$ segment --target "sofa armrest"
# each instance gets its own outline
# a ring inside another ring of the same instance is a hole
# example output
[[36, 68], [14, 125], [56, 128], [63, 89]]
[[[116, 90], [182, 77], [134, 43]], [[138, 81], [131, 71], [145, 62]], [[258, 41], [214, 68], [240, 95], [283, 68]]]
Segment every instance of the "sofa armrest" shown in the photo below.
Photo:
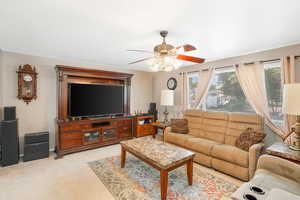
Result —
[[257, 163], [258, 159], [261, 154], [262, 150], [264, 146], [264, 144], [262, 143], [257, 143], [259, 144], [255, 144], [250, 147], [249, 152], [249, 178], [251, 179], [253, 177], [256, 170]]
[[282, 176], [300, 183], [300, 165], [279, 157], [268, 155], [264, 155], [259, 158], [257, 168], [266, 170], [278, 175]]

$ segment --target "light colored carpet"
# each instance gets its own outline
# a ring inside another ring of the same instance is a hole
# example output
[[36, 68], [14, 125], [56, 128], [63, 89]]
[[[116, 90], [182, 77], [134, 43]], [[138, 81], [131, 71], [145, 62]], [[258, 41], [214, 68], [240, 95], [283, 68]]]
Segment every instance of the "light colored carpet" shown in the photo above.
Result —
[[[114, 145], [110, 146], [68, 155], [61, 159], [55, 160], [53, 153], [50, 158], [16, 164], [18, 165], [0, 168], [0, 200], [113, 200], [113, 197], [96, 175], [90, 168], [87, 163], [93, 161], [121, 154], [120, 153], [120, 145]], [[221, 177], [225, 180], [239, 185], [241, 182], [231, 177], [222, 174], [211, 169], [200, 166], [201, 170], [206, 171], [214, 175]]]
[[96, 159], [99, 159], [119, 154], [120, 150], [120, 145], [114, 145], [106, 147], [68, 155], [61, 159], [55, 160], [52, 154], [50, 158], [27, 162], [12, 166], [0, 168], [0, 200], [112, 200], [114, 199], [110, 193], [98, 179], [97, 177], [89, 167], [87, 163]]

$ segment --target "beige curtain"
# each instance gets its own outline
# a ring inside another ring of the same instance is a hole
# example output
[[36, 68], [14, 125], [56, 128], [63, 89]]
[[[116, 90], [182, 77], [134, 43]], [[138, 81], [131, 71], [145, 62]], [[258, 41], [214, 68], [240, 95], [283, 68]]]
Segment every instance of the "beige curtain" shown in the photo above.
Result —
[[208, 68], [210, 69], [200, 70], [199, 75], [199, 82], [197, 87], [196, 96], [196, 100], [194, 105], [192, 105], [192, 108], [197, 108], [203, 101], [206, 96], [208, 90], [211, 84], [215, 69], [213, 68]]
[[[288, 84], [297, 82], [295, 80], [296, 77], [295, 72], [295, 56], [285, 56], [282, 60], [282, 84]], [[291, 127], [296, 121], [296, 116], [286, 115], [284, 115], [284, 129], [286, 133], [289, 133], [291, 131]], [[287, 139], [287, 137], [283, 138], [289, 143], [292, 143], [292, 139], [294, 138], [291, 134]], [[288, 134], [285, 135], [288, 136]]]
[[284, 136], [284, 132], [278, 127], [273, 123], [270, 117], [267, 98], [265, 83], [264, 68], [261, 63], [255, 63], [253, 64], [242, 64], [236, 67], [236, 72], [237, 78], [245, 95], [251, 106], [255, 109], [256, 113], [264, 117], [265, 119], [266, 124], [276, 133], [283, 138]]
[[183, 110], [181, 111], [185, 111], [188, 107], [187, 102], [187, 91], [188, 87], [187, 83], [188, 85], [187, 80], [187, 73], [185, 72], [181, 72], [181, 83], [182, 81], [181, 88], [182, 93], [181, 98], [181, 102], [182, 108]]

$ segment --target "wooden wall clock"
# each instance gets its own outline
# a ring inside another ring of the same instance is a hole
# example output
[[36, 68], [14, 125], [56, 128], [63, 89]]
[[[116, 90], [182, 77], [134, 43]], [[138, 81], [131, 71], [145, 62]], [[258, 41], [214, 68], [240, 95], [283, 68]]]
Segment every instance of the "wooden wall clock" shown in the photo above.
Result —
[[20, 65], [18, 71], [17, 70], [18, 78], [18, 99], [24, 99], [22, 100], [28, 104], [32, 99], [36, 99], [37, 97], [37, 75], [35, 67], [30, 66], [32, 65], [26, 64], [24, 65]]

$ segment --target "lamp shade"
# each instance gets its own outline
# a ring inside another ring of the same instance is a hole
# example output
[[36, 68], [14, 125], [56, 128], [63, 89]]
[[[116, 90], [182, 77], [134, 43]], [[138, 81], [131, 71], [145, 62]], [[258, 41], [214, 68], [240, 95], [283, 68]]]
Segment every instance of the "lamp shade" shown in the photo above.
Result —
[[289, 114], [292, 115], [300, 115], [300, 84], [298, 83], [294, 84], [285, 84], [283, 88], [283, 113]]
[[162, 90], [161, 93], [161, 105], [166, 106], [173, 106], [174, 104], [174, 91], [172, 90]]

